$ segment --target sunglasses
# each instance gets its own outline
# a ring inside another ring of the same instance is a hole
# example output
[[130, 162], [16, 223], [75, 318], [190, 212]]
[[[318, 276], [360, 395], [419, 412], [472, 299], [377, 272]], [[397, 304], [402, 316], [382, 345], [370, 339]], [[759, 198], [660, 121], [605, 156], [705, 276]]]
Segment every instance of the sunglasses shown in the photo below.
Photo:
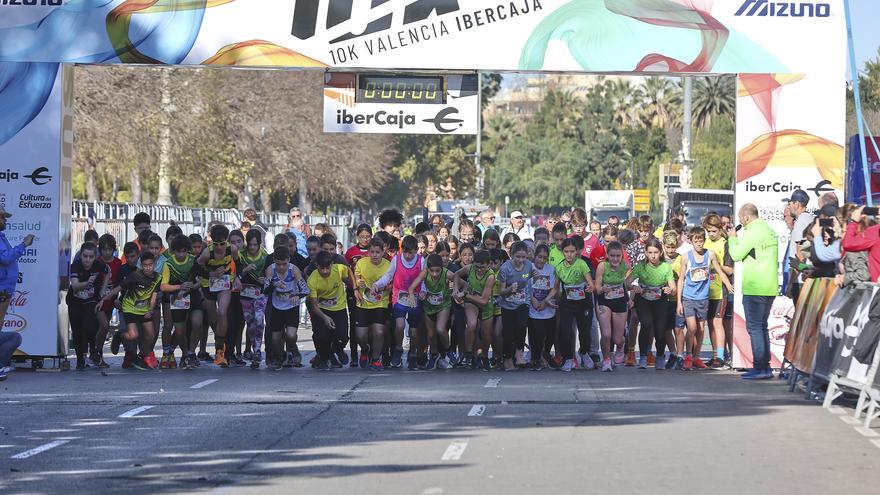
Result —
[[228, 241], [219, 241], [214, 243], [215, 246], [219, 246], [222, 247], [227, 245], [228, 243]]

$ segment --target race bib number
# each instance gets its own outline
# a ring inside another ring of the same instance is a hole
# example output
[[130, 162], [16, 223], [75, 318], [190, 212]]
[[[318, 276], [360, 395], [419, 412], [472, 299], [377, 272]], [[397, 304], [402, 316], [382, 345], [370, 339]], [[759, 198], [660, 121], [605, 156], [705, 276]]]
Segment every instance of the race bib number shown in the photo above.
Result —
[[584, 300], [586, 297], [586, 293], [585, 288], [582, 284], [581, 286], [566, 287], [566, 299], [577, 301], [578, 300]]
[[318, 307], [326, 309], [331, 309], [338, 304], [338, 298], [330, 298], [326, 299], [318, 298]]
[[88, 300], [94, 297], [95, 293], [95, 289], [93, 285], [92, 287], [87, 288], [74, 292], [74, 297], [81, 300]]
[[662, 296], [662, 287], [642, 287], [642, 295], [641, 293], [642, 298], [648, 301], [654, 301], [659, 300]]
[[176, 296], [172, 298], [171, 303], [171, 310], [186, 310], [190, 309], [191, 305], [191, 297], [189, 293], [184, 296]]
[[527, 298], [526, 291], [523, 289], [516, 291], [507, 296], [507, 301], [511, 303], [521, 305], [519, 304], [524, 304], [527, 302]]
[[610, 286], [607, 290], [605, 294], [605, 298], [609, 300], [619, 299], [625, 296], [625, 291], [623, 285], [616, 285], [614, 286]]
[[382, 297], [378, 294], [374, 295], [373, 291], [369, 289], [365, 289], [363, 292], [363, 298], [365, 302], [372, 304], [379, 303]]
[[535, 276], [532, 282], [532, 286], [533, 290], [550, 290], [549, 277], [541, 276]]
[[210, 292], [219, 292], [231, 289], [231, 285], [230, 276], [227, 274], [223, 276], [218, 278], [211, 277], [209, 280], [209, 288]]
[[[298, 296], [291, 292], [275, 292], [274, 296], [274, 300], [277, 305], [282, 306], [295, 306], [299, 304]], [[324, 300], [319, 299], [319, 306], [324, 307], [320, 302]], [[337, 299], [333, 299], [334, 303]]]
[[439, 306], [443, 304], [444, 298], [443, 293], [431, 293], [429, 292], [426, 299], [427, 303], [432, 306]]
[[398, 298], [398, 303], [404, 306], [412, 308], [418, 307], [415, 300], [414, 295], [401, 293]]
[[254, 299], [258, 298], [262, 296], [261, 288], [255, 285], [251, 284], [243, 284], [241, 291], [241, 296], [247, 298]]
[[700, 282], [705, 281], [709, 279], [709, 273], [708, 269], [704, 268], [695, 268], [690, 271], [691, 276], [691, 280], [695, 282]]
[[149, 301], [143, 300], [139, 300], [135, 302], [134, 307], [139, 310], [147, 310], [149, 307]]

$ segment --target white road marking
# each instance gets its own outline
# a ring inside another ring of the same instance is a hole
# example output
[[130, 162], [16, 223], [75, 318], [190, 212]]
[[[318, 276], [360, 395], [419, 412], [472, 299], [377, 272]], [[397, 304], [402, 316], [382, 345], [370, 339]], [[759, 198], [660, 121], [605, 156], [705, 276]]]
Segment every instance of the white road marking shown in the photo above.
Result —
[[118, 416], [120, 418], [130, 418], [155, 407], [156, 406], [149, 405], [147, 406], [141, 406], [130, 410], [123, 413]]
[[880, 433], [870, 428], [867, 428], [863, 426], [859, 426], [854, 428], [858, 433], [867, 438], [873, 438], [880, 437]]
[[871, 440], [871, 441], [876, 447], [880, 448], [880, 439], [874, 439], [876, 440]]
[[484, 405], [473, 405], [468, 414], [469, 417], [478, 416], [482, 416], [486, 410], [486, 406]]
[[194, 389], [199, 389], [218, 381], [218, 379], [208, 379], [193, 385], [189, 388]]
[[501, 378], [492, 378], [488, 380], [484, 386], [484, 388], [497, 388], [497, 387], [501, 380]]
[[439, 487], [430, 487], [425, 489], [421, 492], [422, 494], [423, 495], [442, 495], [443, 491], [443, 489]]
[[836, 415], [842, 415], [846, 414], [846, 410], [839, 406], [832, 406], [828, 408], [828, 411]]
[[862, 423], [862, 421], [854, 417], [848, 415], [846, 416], [838, 416], [841, 420], [847, 424], [852, 425], [858, 425]]
[[468, 444], [468, 440], [462, 440], [458, 441], [453, 441], [447, 448], [441, 458], [442, 461], [455, 461], [459, 460], [462, 456]]
[[11, 456], [11, 459], [15, 459], [19, 460], [26, 459], [46, 451], [65, 444], [69, 442], [69, 440], [56, 440], [37, 447]]

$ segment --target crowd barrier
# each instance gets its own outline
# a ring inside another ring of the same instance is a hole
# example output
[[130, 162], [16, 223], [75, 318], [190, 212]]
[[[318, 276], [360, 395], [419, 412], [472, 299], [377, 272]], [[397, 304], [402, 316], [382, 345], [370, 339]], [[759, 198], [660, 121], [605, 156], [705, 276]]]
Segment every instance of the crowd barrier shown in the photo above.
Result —
[[856, 419], [864, 418], [865, 427], [869, 426], [872, 420], [880, 416], [880, 344], [880, 285], [862, 283], [838, 288], [831, 278], [808, 279], [802, 290], [787, 339], [784, 358], [791, 367], [790, 382], [792, 391], [800, 379], [808, 378], [807, 398], [823, 383], [827, 385], [823, 406], [829, 408], [834, 400], [846, 393], [857, 395], [858, 399], [854, 414]]
[[[211, 223], [219, 222], [232, 229], [238, 229], [244, 220], [242, 211], [234, 209], [206, 208], [195, 208], [149, 204], [73, 201], [72, 208], [71, 246], [77, 247], [82, 243], [85, 232], [92, 228], [100, 235], [108, 233], [115, 237], [120, 248], [126, 242], [133, 241], [136, 237], [132, 220], [137, 213], [144, 212], [151, 216], [151, 229], [163, 237], [167, 228], [173, 223], [179, 226], [186, 235], [195, 233], [204, 235]], [[326, 223], [333, 229], [340, 241], [347, 246], [350, 242], [354, 219], [348, 215], [304, 215], [304, 221], [308, 224]], [[259, 220], [268, 227], [269, 232], [275, 234], [287, 231], [288, 215], [284, 212], [257, 212]]]

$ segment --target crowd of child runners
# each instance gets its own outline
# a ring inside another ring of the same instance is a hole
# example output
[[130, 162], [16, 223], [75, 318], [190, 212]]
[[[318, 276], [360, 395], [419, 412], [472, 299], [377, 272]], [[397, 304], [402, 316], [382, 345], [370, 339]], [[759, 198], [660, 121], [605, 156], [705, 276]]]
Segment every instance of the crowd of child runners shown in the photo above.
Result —
[[[657, 228], [647, 214], [622, 224], [613, 216], [606, 225], [591, 221], [579, 207], [561, 216], [549, 216], [538, 229], [518, 225], [501, 233], [485, 221], [482, 226], [464, 217], [450, 224], [438, 216], [416, 225], [411, 236], [402, 234], [403, 216], [394, 209], [381, 212], [376, 229], [364, 223], [356, 228], [354, 245], [342, 252], [330, 227], [315, 225], [315, 235], [306, 238], [293, 231], [265, 239], [265, 229], [230, 230], [221, 224], [211, 226], [206, 237], [184, 234], [178, 226], [169, 227], [163, 237], [150, 231], [150, 217], [142, 213], [134, 218], [137, 240], [119, 247], [113, 236], [91, 234], [80, 248], [71, 267], [67, 302], [78, 371], [93, 366], [104, 368], [103, 350], [115, 309], [120, 323], [111, 338], [111, 353], [124, 352], [122, 368], [192, 370], [209, 361], [220, 367], [285, 368], [305, 366], [297, 341], [300, 323], [310, 320], [316, 354], [307, 365], [322, 371], [347, 366], [378, 370], [405, 367], [410, 370], [467, 369], [593, 370], [612, 371], [619, 366], [685, 370], [730, 367], [732, 338], [732, 267], [725, 236], [730, 217], [708, 214], [700, 226], [686, 228], [678, 217]], [[713, 346], [707, 363], [700, 357], [706, 328]], [[214, 356], [206, 353], [208, 332], [213, 332]], [[161, 338], [162, 356], [153, 351]]]

